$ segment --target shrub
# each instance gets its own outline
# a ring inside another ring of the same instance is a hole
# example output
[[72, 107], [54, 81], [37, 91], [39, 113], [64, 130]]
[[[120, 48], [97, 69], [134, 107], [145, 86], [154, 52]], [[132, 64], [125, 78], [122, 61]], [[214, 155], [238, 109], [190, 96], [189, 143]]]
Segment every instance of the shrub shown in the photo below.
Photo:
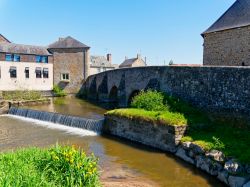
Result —
[[53, 91], [55, 95], [56, 96], [61, 97], [66, 96], [66, 94], [63, 89], [59, 86], [58, 85], [54, 85], [53, 87]]
[[160, 92], [149, 90], [147, 91], [141, 91], [138, 95], [133, 98], [131, 105], [132, 108], [138, 108], [143, 109], [149, 111], [165, 111], [168, 109], [167, 105], [164, 104], [164, 94]]

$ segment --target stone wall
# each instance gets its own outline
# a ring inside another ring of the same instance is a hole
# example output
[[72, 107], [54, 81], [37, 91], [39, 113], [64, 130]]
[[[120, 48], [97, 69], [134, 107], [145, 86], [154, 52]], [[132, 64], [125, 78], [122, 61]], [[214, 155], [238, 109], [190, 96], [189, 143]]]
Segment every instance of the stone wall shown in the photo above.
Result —
[[106, 115], [105, 120], [103, 127], [103, 132], [121, 137], [147, 145], [166, 151], [172, 152], [176, 152], [176, 147], [179, 143], [186, 129], [186, 126], [157, 125], [153, 125], [149, 122], [136, 120], [132, 120], [125, 118], [113, 116]]
[[222, 151], [214, 150], [206, 151], [200, 146], [192, 142], [187, 142], [179, 143], [186, 130], [186, 126], [180, 126], [154, 125], [149, 122], [130, 119], [113, 115], [105, 115], [105, 121], [103, 127], [103, 132], [127, 139], [133, 141], [141, 143], [161, 150], [170, 152], [181, 159], [189, 163], [213, 176], [225, 184], [231, 187], [250, 187], [250, 165], [245, 165], [230, 157], [226, 158]]
[[204, 58], [203, 56], [204, 61], [203, 64], [205, 65], [228, 66], [240, 66], [244, 65], [246, 66], [250, 66], [250, 42], [249, 44], [250, 36], [250, 26], [246, 26], [248, 27], [244, 27], [233, 29], [217, 32], [206, 34], [205, 33], [204, 40]]
[[[54, 63], [54, 85], [58, 85], [65, 90], [66, 93], [77, 93], [79, 90], [84, 80], [88, 75], [88, 51], [84, 51], [83, 48], [81, 51], [77, 50], [66, 49], [62, 50], [63, 49], [58, 49], [57, 51], [53, 51]], [[64, 73], [69, 73], [69, 82], [61, 80], [61, 74]]]
[[185, 142], [178, 146], [177, 151], [175, 155], [185, 161], [191, 164], [213, 176], [225, 184], [231, 187], [250, 187], [250, 165], [244, 165], [239, 162], [235, 159], [231, 158], [228, 158], [224, 156], [223, 152], [216, 150], [205, 151], [203, 148], [198, 145], [191, 142]]
[[[239, 116], [250, 116], [250, 68], [246, 67], [182, 67], [168, 66], [164, 67], [160, 66], [156, 66], [152, 67], [143, 67], [119, 69], [101, 73], [89, 77], [83, 85], [80, 93], [87, 95], [88, 98], [97, 100], [100, 102], [114, 101], [115, 98], [118, 105], [118, 107], [126, 107], [132, 95], [137, 91], [145, 89], [155, 89], [180, 98], [208, 112], [217, 114], [225, 114]], [[110, 91], [117, 87], [116, 95]]]

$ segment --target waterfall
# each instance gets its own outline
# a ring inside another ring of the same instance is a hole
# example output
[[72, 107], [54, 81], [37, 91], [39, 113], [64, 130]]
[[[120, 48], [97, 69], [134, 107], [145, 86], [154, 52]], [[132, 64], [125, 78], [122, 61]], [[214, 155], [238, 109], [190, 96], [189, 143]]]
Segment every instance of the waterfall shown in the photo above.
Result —
[[71, 127], [75, 127], [92, 131], [97, 132], [101, 132], [104, 119], [98, 120], [88, 119], [80, 117], [73, 116], [56, 113], [41, 111], [28, 109], [12, 107], [9, 110], [8, 114], [30, 118], [34, 119], [63, 125]]

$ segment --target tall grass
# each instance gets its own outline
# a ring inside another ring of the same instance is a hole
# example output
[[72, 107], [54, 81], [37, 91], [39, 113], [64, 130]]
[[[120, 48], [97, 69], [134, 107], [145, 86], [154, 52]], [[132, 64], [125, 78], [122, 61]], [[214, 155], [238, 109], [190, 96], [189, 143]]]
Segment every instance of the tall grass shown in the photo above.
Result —
[[46, 149], [30, 148], [21, 150], [14, 152], [4, 153], [0, 154], [0, 186], [7, 187], [32, 187], [36, 186], [43, 187], [50, 187], [59, 186], [74, 187], [72, 186], [81, 187], [89, 187], [100, 186], [99, 180], [99, 176], [97, 168], [97, 158], [93, 155], [88, 156], [83, 152], [72, 147], [62, 147], [58, 145], [50, 149]]
[[33, 91], [26, 90], [22, 91], [4, 91], [3, 94], [3, 99], [6, 100], [18, 101], [27, 100], [35, 100], [42, 99], [43, 97], [41, 93], [42, 92], [37, 91]]

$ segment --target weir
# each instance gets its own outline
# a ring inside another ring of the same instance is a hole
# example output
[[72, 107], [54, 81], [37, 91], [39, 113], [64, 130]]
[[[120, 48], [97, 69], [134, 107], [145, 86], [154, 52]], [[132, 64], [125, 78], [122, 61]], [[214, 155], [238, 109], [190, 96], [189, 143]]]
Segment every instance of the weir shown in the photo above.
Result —
[[42, 111], [28, 109], [13, 107], [12, 106], [9, 110], [8, 114], [25, 117], [28, 118], [39, 120], [53, 123], [67, 126], [71, 127], [75, 127], [92, 131], [97, 132], [101, 132], [104, 120], [105, 119], [97, 120], [90, 119], [74, 116], [66, 115], [57, 113]]

